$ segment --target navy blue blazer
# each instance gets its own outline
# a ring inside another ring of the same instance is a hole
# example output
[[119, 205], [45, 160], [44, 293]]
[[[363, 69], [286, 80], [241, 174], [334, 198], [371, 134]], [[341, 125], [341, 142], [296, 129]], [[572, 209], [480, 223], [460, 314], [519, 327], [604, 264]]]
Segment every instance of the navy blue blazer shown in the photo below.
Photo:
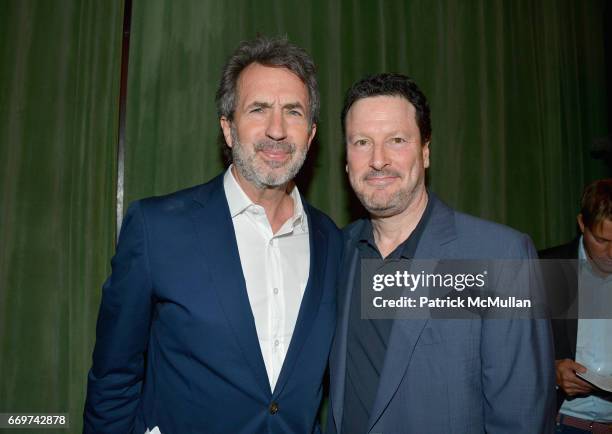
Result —
[[[550, 321], [541, 319], [423, 319], [399, 320], [393, 322], [386, 355], [368, 425], [362, 433], [402, 434], [477, 433], [538, 434], [551, 433], [554, 428], [554, 357]], [[479, 219], [454, 211], [430, 193], [432, 208], [429, 221], [423, 232], [415, 253], [415, 259], [538, 259], [533, 245], [527, 236], [504, 226]], [[356, 244], [365, 221], [360, 220], [345, 229], [344, 251], [339, 280], [338, 309], [338, 324], [330, 358], [330, 398], [331, 406], [327, 433], [342, 433], [348, 321], [354, 275], [360, 262]]]
[[326, 366], [335, 324], [336, 305], [335, 286], [341, 247], [340, 232], [329, 218], [305, 202], [304, 207], [308, 217], [311, 256], [309, 277], [292, 339], [275, 390], [271, 392], [248, 298], [235, 236], [223, 185], [223, 176], [218, 176], [209, 183], [165, 196], [138, 201], [131, 205], [124, 220], [116, 253], [112, 260], [112, 273], [104, 285], [98, 321], [93, 363], [89, 376], [84, 418], [84, 433], [143, 434], [147, 428], [158, 427], [162, 434], [217, 433], [310, 433], [320, 431], [316, 419], [322, 395], [322, 379]]

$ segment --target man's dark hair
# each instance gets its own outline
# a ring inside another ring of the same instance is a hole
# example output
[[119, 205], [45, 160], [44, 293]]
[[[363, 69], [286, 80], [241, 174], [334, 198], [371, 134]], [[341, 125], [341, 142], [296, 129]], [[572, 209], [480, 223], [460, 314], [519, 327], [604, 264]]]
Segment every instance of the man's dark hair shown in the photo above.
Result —
[[606, 220], [612, 220], [612, 178], [595, 180], [586, 187], [582, 195], [581, 208], [582, 219], [585, 226], [590, 229], [594, 228], [602, 222]]
[[378, 96], [394, 96], [403, 97], [415, 107], [416, 111], [416, 119], [419, 129], [422, 142], [425, 143], [431, 139], [431, 129], [430, 110], [425, 96], [412, 79], [404, 75], [395, 73], [381, 73], [368, 76], [362, 79], [349, 88], [346, 94], [343, 108], [341, 118], [342, 131], [344, 140], [346, 141], [346, 117], [350, 109], [354, 103], [361, 99]]

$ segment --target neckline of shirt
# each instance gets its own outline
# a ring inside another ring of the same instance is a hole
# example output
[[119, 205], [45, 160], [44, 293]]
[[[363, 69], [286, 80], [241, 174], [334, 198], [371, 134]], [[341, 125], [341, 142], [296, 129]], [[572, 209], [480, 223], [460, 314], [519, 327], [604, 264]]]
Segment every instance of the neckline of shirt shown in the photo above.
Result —
[[[228, 167], [225, 173], [223, 183], [226, 197], [232, 219], [252, 208], [259, 209], [265, 216], [265, 211], [262, 206], [253, 202], [244, 191], [236, 179], [232, 172], [233, 164]], [[304, 209], [299, 191], [297, 185], [293, 187], [290, 195], [293, 201], [294, 207], [293, 214], [288, 221], [290, 221], [290, 228], [295, 229], [298, 225], [304, 233], [308, 233], [308, 226], [306, 222]], [[288, 232], [281, 230], [287, 225], [286, 221], [274, 236], [284, 235]]]

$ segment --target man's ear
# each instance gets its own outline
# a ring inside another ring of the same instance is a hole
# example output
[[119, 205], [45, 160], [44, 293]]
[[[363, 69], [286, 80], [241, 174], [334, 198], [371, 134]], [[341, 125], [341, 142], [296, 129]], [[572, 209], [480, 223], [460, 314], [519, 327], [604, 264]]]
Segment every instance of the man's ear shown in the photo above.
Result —
[[221, 116], [220, 120], [220, 124], [224, 137], [227, 146], [231, 148], [233, 145], [232, 141], [231, 128], [231, 121], [224, 116]]
[[424, 168], [429, 168], [430, 164], [429, 156], [430, 154], [430, 149], [429, 147], [430, 141], [426, 141], [428, 142], [425, 142], [422, 148], [422, 155]]
[[310, 128], [310, 131], [308, 140], [307, 149], [309, 149], [312, 142], [316, 134], [317, 127], [316, 123], [313, 123]]
[[584, 226], [583, 217], [581, 213], [577, 215], [577, 220], [581, 233], [585, 234], [584, 233]]

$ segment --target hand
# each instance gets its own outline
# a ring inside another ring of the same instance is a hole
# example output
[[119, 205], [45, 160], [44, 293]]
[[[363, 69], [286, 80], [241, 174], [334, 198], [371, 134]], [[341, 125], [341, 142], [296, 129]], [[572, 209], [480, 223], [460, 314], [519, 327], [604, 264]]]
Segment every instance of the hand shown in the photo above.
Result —
[[582, 365], [570, 359], [555, 360], [556, 374], [556, 382], [564, 391], [568, 396], [585, 395], [592, 393], [595, 389], [591, 384], [583, 380], [576, 375], [576, 372], [584, 373], [588, 370]]

